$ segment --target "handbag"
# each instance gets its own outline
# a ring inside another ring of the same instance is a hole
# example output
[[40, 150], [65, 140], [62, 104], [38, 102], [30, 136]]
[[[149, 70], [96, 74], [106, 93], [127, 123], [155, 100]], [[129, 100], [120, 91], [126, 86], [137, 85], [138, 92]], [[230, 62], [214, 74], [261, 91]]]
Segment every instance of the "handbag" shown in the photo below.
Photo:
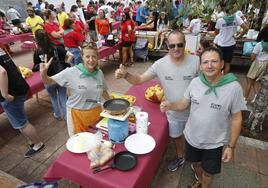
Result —
[[243, 55], [246, 56], [251, 56], [253, 50], [257, 43], [258, 42], [245, 42], [243, 46]]

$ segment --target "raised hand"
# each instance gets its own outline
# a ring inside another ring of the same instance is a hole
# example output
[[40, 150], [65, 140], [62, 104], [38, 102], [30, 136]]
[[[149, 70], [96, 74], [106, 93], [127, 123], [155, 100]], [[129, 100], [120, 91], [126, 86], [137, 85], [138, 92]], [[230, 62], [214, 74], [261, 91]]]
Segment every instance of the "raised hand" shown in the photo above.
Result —
[[165, 100], [161, 102], [160, 107], [161, 112], [165, 112], [169, 110], [170, 110], [171, 104], [169, 101]]
[[118, 68], [115, 72], [115, 78], [117, 79], [124, 78], [126, 76], [127, 72], [126, 67], [122, 64], [120, 64], [119, 70]]
[[47, 55], [45, 55], [45, 62], [44, 63], [40, 63], [40, 70], [39, 68], [41, 74], [42, 73], [47, 73], [47, 71], [53, 59], [53, 57], [49, 59], [51, 60], [48, 61]]

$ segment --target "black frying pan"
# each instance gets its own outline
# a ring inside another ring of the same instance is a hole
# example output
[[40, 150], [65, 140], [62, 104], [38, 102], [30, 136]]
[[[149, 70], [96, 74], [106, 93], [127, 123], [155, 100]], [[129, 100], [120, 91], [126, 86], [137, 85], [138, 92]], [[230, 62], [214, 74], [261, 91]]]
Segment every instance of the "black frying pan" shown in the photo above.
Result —
[[102, 168], [99, 168], [93, 171], [94, 174], [111, 168], [113, 169], [117, 169], [123, 171], [127, 171], [132, 169], [136, 166], [137, 162], [137, 158], [136, 155], [128, 151], [123, 151], [118, 153], [114, 156], [114, 158], [112, 164], [110, 166], [100, 169]]
[[90, 102], [97, 103], [101, 104], [104, 110], [106, 110], [109, 114], [113, 115], [117, 115], [124, 114], [128, 109], [130, 105], [129, 101], [125, 99], [111, 99], [106, 101], [102, 104], [101, 102], [91, 99], [87, 99], [86, 102]]
[[130, 105], [129, 101], [128, 101], [124, 99], [111, 99], [109, 100], [108, 100], [103, 103], [103, 107], [109, 114], [113, 115], [117, 115], [125, 113], [128, 109]]

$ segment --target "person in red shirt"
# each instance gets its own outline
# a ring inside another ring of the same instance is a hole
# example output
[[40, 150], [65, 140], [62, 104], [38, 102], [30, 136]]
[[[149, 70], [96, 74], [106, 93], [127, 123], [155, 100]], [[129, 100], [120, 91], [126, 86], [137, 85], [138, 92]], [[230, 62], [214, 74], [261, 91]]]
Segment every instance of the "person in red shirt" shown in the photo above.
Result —
[[96, 32], [98, 36], [100, 35], [102, 39], [106, 39], [108, 35], [110, 32], [110, 26], [109, 21], [106, 17], [105, 19], [105, 14], [104, 10], [100, 9], [98, 14], [98, 18], [96, 18], [95, 22], [96, 28]]
[[[134, 55], [133, 48], [135, 41], [135, 25], [134, 21], [130, 18], [130, 16], [129, 12], [124, 10], [124, 11], [121, 15], [122, 19], [121, 28], [122, 49], [122, 53], [123, 57], [122, 60], [122, 64], [129, 66], [133, 64], [134, 64]], [[126, 63], [127, 59], [129, 54], [131, 62], [130, 64]]]
[[81, 52], [79, 46], [82, 46], [82, 44], [85, 39], [84, 35], [82, 33], [78, 32], [75, 31], [74, 28], [75, 27], [74, 22], [72, 19], [66, 19], [64, 22], [64, 33], [63, 37], [65, 46], [69, 52], [71, 52], [74, 56], [72, 62], [73, 65], [76, 65], [83, 62], [82, 59]]
[[85, 35], [85, 26], [82, 21], [78, 18], [77, 17], [75, 14], [71, 13], [69, 14], [69, 18], [73, 20], [74, 23], [73, 30], [84, 35]]
[[63, 29], [61, 29], [59, 25], [55, 22], [56, 14], [52, 11], [48, 9], [44, 13], [46, 21], [44, 25], [44, 29], [48, 34], [48, 35], [51, 40], [53, 44], [57, 46], [64, 45], [63, 36]]

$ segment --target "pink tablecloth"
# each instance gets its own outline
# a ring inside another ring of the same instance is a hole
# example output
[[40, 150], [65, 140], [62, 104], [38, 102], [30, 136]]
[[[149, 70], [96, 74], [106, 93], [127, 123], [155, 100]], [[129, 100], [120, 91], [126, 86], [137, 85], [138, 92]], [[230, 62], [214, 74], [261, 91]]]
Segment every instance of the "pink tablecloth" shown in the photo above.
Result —
[[[40, 77], [40, 73], [38, 72], [33, 72], [33, 75], [30, 77], [26, 79], [26, 80], [30, 87], [30, 90], [28, 98], [29, 98], [33, 97], [31, 96], [43, 90], [44, 89], [44, 85]], [[3, 110], [0, 104], [0, 115], [3, 111]]]
[[2, 38], [0, 38], [0, 43], [4, 44], [8, 44], [12, 42], [21, 41], [21, 42], [28, 41], [33, 41], [33, 34], [31, 33], [23, 33], [25, 34], [12, 35], [8, 35]]
[[121, 49], [122, 45], [122, 41], [119, 41], [116, 45], [112, 46], [102, 46], [102, 47], [98, 49], [99, 55], [99, 59], [102, 59], [110, 55], [111, 55], [115, 54], [117, 50]]
[[116, 30], [117, 28], [118, 30], [121, 25], [121, 21], [115, 21], [117, 22], [113, 22], [112, 25], [112, 29], [114, 30], [115, 29]]
[[[143, 110], [149, 113], [149, 121], [152, 123], [149, 127], [149, 133], [156, 141], [156, 146], [151, 153], [143, 155], [138, 155], [138, 162], [136, 167], [132, 170], [127, 172], [123, 172], [115, 169], [101, 172], [97, 174], [93, 174], [89, 166], [90, 162], [87, 158], [86, 154], [74, 154], [68, 151], [63, 152], [51, 165], [43, 177], [47, 181], [56, 181], [62, 178], [70, 180], [83, 186], [95, 188], [99, 187], [108, 188], [144, 188], [149, 186], [159, 166], [161, 158], [165, 150], [168, 140], [168, 127], [165, 115], [159, 111], [159, 104], [151, 103], [144, 98], [144, 93], [147, 87], [153, 85], [155, 82], [148, 82], [141, 85], [131, 87], [131, 89], [127, 92], [137, 97], [136, 105], [142, 106]], [[116, 152], [125, 150], [124, 144], [120, 144], [115, 147]]]

